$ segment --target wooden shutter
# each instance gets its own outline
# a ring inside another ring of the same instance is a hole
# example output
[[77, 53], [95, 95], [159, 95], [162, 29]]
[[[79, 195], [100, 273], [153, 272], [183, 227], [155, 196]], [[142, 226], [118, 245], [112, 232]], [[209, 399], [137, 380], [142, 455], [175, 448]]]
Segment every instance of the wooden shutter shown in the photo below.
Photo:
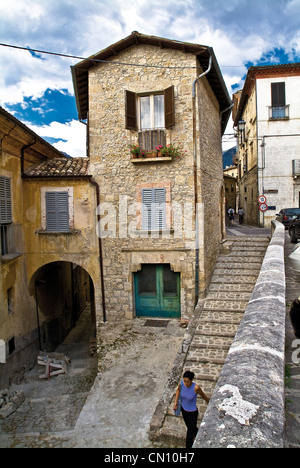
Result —
[[165, 188], [155, 188], [151, 189], [142, 189], [142, 229], [145, 230], [160, 231], [166, 228], [166, 199]]
[[155, 188], [154, 190], [153, 188], [154, 195], [153, 193], [154, 203], [154, 220], [153, 218], [154, 225], [154, 229], [157, 230], [162, 230], [166, 228], [166, 202], [165, 189], [163, 188]]
[[46, 230], [48, 231], [65, 232], [69, 231], [69, 220], [68, 197], [68, 192], [46, 192]]
[[272, 107], [281, 107], [285, 106], [285, 82], [280, 82], [278, 83], [271, 83], [272, 104]]
[[137, 130], [137, 109], [136, 111], [137, 104], [136, 93], [130, 91], [126, 91], [126, 104], [125, 109], [126, 129], [135, 130]]
[[175, 125], [175, 117], [174, 96], [174, 86], [172, 86], [164, 90], [165, 110], [165, 128], [169, 128]]
[[11, 188], [11, 181], [9, 178], [0, 176], [0, 224], [7, 224], [12, 223], [12, 211]]
[[151, 223], [152, 217], [152, 189], [142, 189], [142, 229], [145, 230], [151, 230], [151, 226], [152, 222]]

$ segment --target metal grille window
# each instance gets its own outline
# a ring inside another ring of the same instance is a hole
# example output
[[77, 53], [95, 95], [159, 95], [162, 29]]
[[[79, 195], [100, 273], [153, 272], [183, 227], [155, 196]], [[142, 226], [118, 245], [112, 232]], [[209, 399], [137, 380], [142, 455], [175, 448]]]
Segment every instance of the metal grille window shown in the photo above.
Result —
[[160, 231], [166, 228], [166, 193], [165, 188], [153, 188], [149, 189], [142, 189], [142, 229], [150, 231]]
[[0, 223], [1, 225], [5, 224], [9, 224], [12, 223], [12, 211], [11, 188], [11, 179], [8, 178], [3, 176], [0, 176]]
[[155, 146], [160, 146], [158, 145], [165, 146], [166, 144], [165, 130], [161, 130], [157, 129], [159, 130], [145, 130], [141, 132], [139, 132], [139, 146], [143, 149], [147, 151], [151, 151], [157, 147]]
[[69, 232], [69, 207], [68, 192], [46, 192], [46, 231], [63, 232]]

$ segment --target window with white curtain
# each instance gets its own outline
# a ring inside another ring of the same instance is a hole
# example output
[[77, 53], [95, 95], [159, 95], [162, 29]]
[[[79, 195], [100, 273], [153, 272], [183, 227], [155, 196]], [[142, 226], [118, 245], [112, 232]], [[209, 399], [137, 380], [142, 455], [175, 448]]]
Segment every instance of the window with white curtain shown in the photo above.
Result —
[[139, 126], [140, 130], [152, 129], [165, 128], [165, 111], [164, 94], [149, 94], [151, 95], [139, 96], [139, 113], [140, 117], [139, 122]]

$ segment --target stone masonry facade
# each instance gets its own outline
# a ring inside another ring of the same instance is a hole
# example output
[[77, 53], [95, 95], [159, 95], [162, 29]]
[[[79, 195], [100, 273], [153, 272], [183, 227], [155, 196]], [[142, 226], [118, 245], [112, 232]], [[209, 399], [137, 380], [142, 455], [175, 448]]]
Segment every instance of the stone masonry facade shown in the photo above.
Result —
[[[88, 123], [90, 170], [100, 187], [100, 198], [98, 234], [102, 236], [104, 285], [108, 320], [135, 317], [134, 273], [139, 272], [144, 264], [170, 265], [171, 270], [180, 274], [181, 316], [191, 317], [194, 310], [197, 295], [204, 295], [209, 283], [222, 238], [223, 226], [223, 212], [222, 191], [223, 184], [221, 142], [220, 107], [213, 91], [205, 77], [196, 84], [196, 113], [193, 113], [193, 82], [202, 71], [196, 55], [183, 50], [164, 48], [146, 44], [136, 44], [109, 58], [111, 63], [97, 64], [90, 68], [88, 74], [89, 103]], [[126, 130], [126, 92], [131, 91], [138, 96], [148, 93], [158, 93], [172, 86], [174, 87], [175, 125], [165, 129], [166, 144], [180, 145], [182, 155], [178, 158], [160, 158], [136, 162], [130, 155], [129, 146], [138, 143], [138, 130]], [[158, 232], [141, 231], [141, 189], [163, 187], [166, 194], [166, 229]], [[196, 245], [199, 245], [199, 274], [197, 280], [196, 265]], [[198, 203], [198, 234], [196, 237], [196, 199]], [[151, 68], [149, 65], [159, 65], [167, 68]], [[148, 65], [148, 67], [125, 65], [134, 64]], [[193, 115], [195, 115], [195, 127], [193, 132]], [[199, 280], [199, 292], [195, 286]]]

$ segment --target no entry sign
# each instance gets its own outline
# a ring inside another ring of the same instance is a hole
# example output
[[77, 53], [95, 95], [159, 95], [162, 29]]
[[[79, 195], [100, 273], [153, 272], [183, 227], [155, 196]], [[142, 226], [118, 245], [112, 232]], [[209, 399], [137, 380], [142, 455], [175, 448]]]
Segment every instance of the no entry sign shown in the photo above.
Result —
[[259, 204], [265, 204], [267, 200], [265, 196], [264, 195], [260, 195], [262, 196], [259, 196], [258, 200]]

